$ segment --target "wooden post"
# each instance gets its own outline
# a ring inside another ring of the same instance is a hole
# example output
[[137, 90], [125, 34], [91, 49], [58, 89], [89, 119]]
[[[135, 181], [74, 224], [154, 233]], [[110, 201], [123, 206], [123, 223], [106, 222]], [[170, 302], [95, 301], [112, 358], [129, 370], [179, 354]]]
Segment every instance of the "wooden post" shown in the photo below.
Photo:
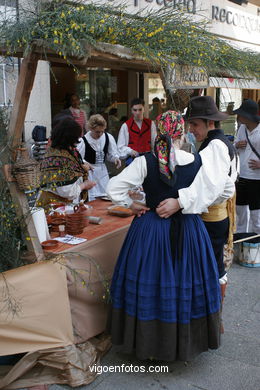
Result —
[[[30, 96], [34, 81], [38, 62], [38, 57], [35, 53], [31, 52], [23, 59], [16, 89], [16, 90], [13, 108], [11, 115], [8, 133], [8, 138], [10, 142], [12, 157], [14, 160], [15, 153], [15, 149], [20, 146], [21, 143], [23, 127]], [[17, 205], [17, 214], [19, 218], [25, 218], [25, 229], [24, 234], [28, 237], [27, 246], [28, 250], [34, 254], [37, 261], [44, 259], [44, 253], [40, 244], [33, 220], [30, 213], [28, 202], [26, 196], [18, 187], [16, 183], [12, 182], [8, 182], [9, 188], [13, 202]]]
[[20, 146], [22, 137], [22, 133], [26, 114], [30, 96], [34, 81], [37, 67], [38, 60], [38, 56], [33, 53], [29, 53], [28, 56], [23, 59], [18, 80], [12, 112], [11, 114], [9, 127], [8, 132], [8, 138], [11, 143], [12, 152], [16, 148]]

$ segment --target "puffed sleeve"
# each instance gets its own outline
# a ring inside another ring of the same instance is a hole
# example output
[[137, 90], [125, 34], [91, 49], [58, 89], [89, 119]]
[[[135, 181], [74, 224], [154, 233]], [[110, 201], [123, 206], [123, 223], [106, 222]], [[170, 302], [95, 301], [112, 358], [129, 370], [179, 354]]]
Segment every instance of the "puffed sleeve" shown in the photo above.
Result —
[[80, 197], [81, 191], [80, 185], [83, 181], [82, 177], [79, 177], [75, 183], [59, 187], [58, 186], [55, 190], [55, 194], [56, 194], [67, 199], [72, 201], [75, 200], [76, 202], [79, 201]]
[[134, 159], [134, 161], [119, 174], [110, 179], [106, 189], [107, 194], [110, 199], [115, 203], [129, 208], [133, 201], [128, 195], [128, 191], [136, 187], [140, 187], [144, 180], [147, 175], [147, 166], [145, 157], [141, 156]]
[[200, 154], [202, 161], [202, 165], [192, 183], [189, 187], [178, 190], [179, 198], [179, 202], [182, 209], [182, 213], [187, 214], [195, 214], [205, 212], [207, 212], [207, 208], [214, 203], [214, 201], [220, 197], [224, 193], [225, 189], [226, 183], [231, 184], [231, 193], [234, 193], [235, 188], [234, 184], [231, 183], [228, 175], [230, 170], [230, 159], [227, 146], [220, 140], [214, 140], [209, 143], [207, 147], [200, 152]]
[[83, 160], [84, 160], [85, 154], [85, 143], [82, 137], [81, 139], [80, 137], [79, 141], [80, 141], [77, 145], [77, 149], [79, 152]]
[[130, 155], [131, 155], [132, 150], [129, 146], [128, 148], [129, 138], [129, 134], [127, 126], [125, 122], [121, 127], [119, 132], [117, 144], [118, 149], [120, 156], [120, 158], [125, 159]]
[[116, 158], [119, 158], [119, 154], [116, 142], [114, 138], [111, 134], [107, 133], [109, 138], [108, 152], [106, 157], [108, 161], [113, 162], [114, 162]]

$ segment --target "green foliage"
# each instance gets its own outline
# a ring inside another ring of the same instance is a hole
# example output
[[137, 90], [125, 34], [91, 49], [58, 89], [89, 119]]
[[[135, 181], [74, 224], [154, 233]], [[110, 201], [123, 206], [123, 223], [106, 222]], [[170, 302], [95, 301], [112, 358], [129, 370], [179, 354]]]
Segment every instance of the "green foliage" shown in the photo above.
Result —
[[[12, 201], [10, 193], [1, 169], [0, 174], [0, 249], [0, 272], [2, 272], [23, 265], [23, 262], [21, 258], [21, 250], [23, 247], [23, 242], [21, 234], [20, 221], [15, 211], [15, 206]], [[3, 107], [0, 111], [0, 163], [2, 163], [2, 158], [5, 153], [5, 148], [7, 144], [7, 135], [8, 117], [7, 112]]]
[[95, 48], [101, 42], [123, 45], [133, 50], [133, 52], [149, 61], [151, 65], [165, 67], [164, 65], [177, 63], [198, 66], [212, 73], [217, 72], [230, 71], [234, 74], [254, 76], [260, 77], [260, 54], [248, 51], [235, 49], [222, 40], [207, 31], [206, 27], [207, 23], [202, 21], [195, 23], [190, 15], [178, 10], [163, 8], [155, 13], [149, 12], [142, 18], [141, 12], [133, 14], [126, 13], [124, 6], [104, 5], [75, 3], [71, 4], [59, 0], [47, 3], [39, 10], [23, 15], [21, 10], [20, 21], [3, 20], [0, 30], [0, 40], [7, 46], [7, 55], [13, 55], [21, 50], [25, 52], [35, 43], [42, 48], [43, 52], [49, 48], [69, 62], [69, 57], [86, 57], [87, 44]]

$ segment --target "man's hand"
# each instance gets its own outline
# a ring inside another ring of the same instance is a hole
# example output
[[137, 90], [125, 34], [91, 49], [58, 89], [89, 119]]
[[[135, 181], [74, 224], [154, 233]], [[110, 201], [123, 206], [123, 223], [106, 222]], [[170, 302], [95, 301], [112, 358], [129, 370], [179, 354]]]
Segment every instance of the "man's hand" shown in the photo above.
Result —
[[133, 213], [139, 217], [144, 214], [151, 209], [149, 209], [149, 208], [144, 205], [142, 205], [139, 203], [133, 202], [130, 207], [130, 208], [133, 212]]
[[260, 169], [260, 160], [254, 160], [253, 159], [249, 160], [249, 164], [248, 162], [249, 168], [251, 168], [252, 170], [259, 169]]
[[237, 149], [241, 148], [245, 148], [247, 144], [247, 140], [240, 140], [242, 141], [238, 141], [235, 145]]
[[168, 218], [175, 213], [180, 210], [180, 206], [178, 200], [173, 198], [168, 198], [161, 202], [160, 203], [156, 209], [157, 214], [162, 218]]
[[119, 158], [115, 158], [115, 159], [114, 163], [117, 169], [119, 169], [121, 166], [121, 160]]

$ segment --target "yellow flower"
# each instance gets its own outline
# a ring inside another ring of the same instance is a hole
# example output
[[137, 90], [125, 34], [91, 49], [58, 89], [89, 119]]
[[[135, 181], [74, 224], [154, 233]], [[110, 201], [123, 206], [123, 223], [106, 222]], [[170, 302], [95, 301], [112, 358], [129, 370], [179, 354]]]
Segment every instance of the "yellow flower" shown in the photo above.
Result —
[[26, 237], [26, 240], [29, 241], [32, 239], [30, 237]]

